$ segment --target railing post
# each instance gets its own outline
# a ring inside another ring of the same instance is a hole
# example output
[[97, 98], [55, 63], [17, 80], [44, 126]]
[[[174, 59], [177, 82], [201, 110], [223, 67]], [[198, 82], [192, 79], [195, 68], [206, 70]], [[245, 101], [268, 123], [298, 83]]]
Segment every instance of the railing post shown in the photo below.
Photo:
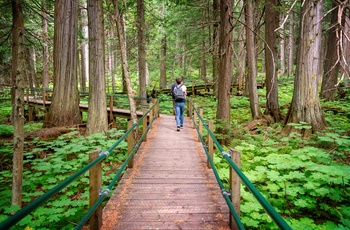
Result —
[[[231, 196], [231, 201], [235, 209], [236, 213], [240, 216], [240, 179], [236, 172], [234, 171], [232, 167], [230, 167], [230, 185], [232, 193]], [[241, 165], [241, 155], [239, 151], [232, 149], [230, 149], [230, 150], [232, 154], [231, 159], [237, 166], [239, 169]], [[230, 215], [230, 225], [232, 230], [235, 230], [239, 229], [232, 215]]]
[[[128, 145], [128, 154], [131, 154], [131, 152], [133, 148], [134, 138], [134, 134], [133, 129], [128, 135], [127, 139]], [[127, 130], [130, 130], [133, 125], [133, 121], [131, 120], [128, 121]], [[133, 157], [131, 157], [130, 161], [128, 163], [128, 168], [132, 168], [133, 166]]]
[[[146, 141], [147, 139], [147, 132], [146, 134], [147, 126], [147, 117], [148, 116], [144, 117], [143, 122], [143, 133], [145, 134], [143, 138], [143, 141]], [[145, 108], [143, 108], [143, 114], [144, 116], [147, 112], [147, 109]]]
[[[208, 150], [209, 156], [213, 161], [214, 151], [214, 145], [213, 140], [210, 134], [208, 132]], [[208, 127], [211, 132], [213, 132], [214, 125], [213, 121], [209, 121], [208, 123]], [[212, 168], [210, 162], [208, 158], [207, 162], [207, 166], [208, 168]]]
[[[149, 125], [153, 117], [153, 110], [151, 109], [149, 114], [148, 117], [148, 123]], [[153, 104], [153, 103], [152, 101], [149, 105], [149, 108], [152, 108]]]
[[194, 118], [194, 123], [197, 124], [197, 114], [195, 110], [197, 106], [195, 102], [194, 104], [194, 109], [193, 107], [194, 111], [193, 110]]
[[192, 94], [194, 97], [195, 93], [195, 84], [193, 78], [192, 80]]
[[187, 116], [190, 117], [191, 117], [190, 114], [191, 116], [190, 110], [191, 112], [191, 102], [190, 104], [191, 99], [187, 99], [189, 100], [186, 100]]
[[110, 117], [110, 122], [112, 122], [112, 128], [116, 128], [116, 122], [113, 115], [113, 95], [110, 95], [109, 97], [109, 101], [110, 115], [109, 113]]
[[[90, 199], [89, 203], [91, 208], [99, 198], [99, 190], [101, 189], [102, 185], [102, 174], [101, 163], [99, 163], [90, 168], [89, 173], [89, 180], [90, 186], [89, 184]], [[99, 207], [98, 207], [90, 218], [89, 225], [90, 223], [90, 228], [88, 229], [95, 230], [99, 230], [102, 225], [102, 207], [100, 204]], [[95, 160], [98, 156], [99, 150], [94, 150], [96, 151], [92, 151], [89, 155], [89, 162], [91, 162]]]
[[[198, 141], [201, 141], [201, 137], [203, 132], [202, 133], [203, 127], [202, 121], [203, 120], [199, 119], [199, 124], [198, 126], [199, 130]], [[199, 109], [200, 118], [204, 117], [203, 116], [203, 109], [201, 109], [203, 108]]]

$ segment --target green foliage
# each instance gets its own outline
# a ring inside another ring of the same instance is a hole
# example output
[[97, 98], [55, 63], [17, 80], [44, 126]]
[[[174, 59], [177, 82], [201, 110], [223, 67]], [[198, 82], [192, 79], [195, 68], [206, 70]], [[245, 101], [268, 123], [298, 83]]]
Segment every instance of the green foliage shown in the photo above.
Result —
[[[36, 146], [30, 150], [24, 153], [24, 159], [25, 169], [23, 172], [23, 202], [28, 203], [46, 192], [86, 165], [88, 161], [89, 152], [99, 148], [106, 151], [124, 133], [115, 129], [111, 129], [108, 136], [100, 134], [96, 134], [86, 137], [79, 135], [78, 131], [72, 130], [72, 132], [65, 134], [52, 141], [45, 141], [36, 139], [26, 146]], [[78, 220], [82, 219], [88, 207], [89, 185], [88, 173], [85, 174], [73, 182], [61, 192], [31, 214], [18, 223], [17, 226], [22, 228], [43, 229], [72, 229]], [[126, 159], [127, 145], [123, 141], [103, 163], [103, 182], [104, 186], [108, 186], [118, 169], [118, 165]], [[4, 178], [0, 182], [1, 187], [0, 192], [1, 199], [0, 204], [0, 222], [7, 218], [9, 214], [13, 211], [11, 207], [11, 171], [5, 170], [0, 172], [1, 178]]]

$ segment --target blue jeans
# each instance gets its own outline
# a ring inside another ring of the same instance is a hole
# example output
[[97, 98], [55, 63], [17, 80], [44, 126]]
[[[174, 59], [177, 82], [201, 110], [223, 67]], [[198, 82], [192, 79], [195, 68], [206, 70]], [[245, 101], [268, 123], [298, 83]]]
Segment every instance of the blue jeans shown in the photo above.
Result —
[[176, 125], [178, 126], [182, 126], [184, 122], [184, 114], [185, 102], [175, 102], [175, 108], [176, 112], [175, 116], [176, 120]]

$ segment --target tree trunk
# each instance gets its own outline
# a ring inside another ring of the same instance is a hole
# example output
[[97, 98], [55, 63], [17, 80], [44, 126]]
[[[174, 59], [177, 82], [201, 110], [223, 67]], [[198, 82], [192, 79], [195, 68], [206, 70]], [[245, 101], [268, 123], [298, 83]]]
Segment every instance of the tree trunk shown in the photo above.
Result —
[[274, 122], [279, 122], [282, 118], [279, 110], [278, 95], [278, 86], [277, 67], [276, 46], [277, 36], [275, 31], [278, 26], [278, 14], [277, 10], [278, 4], [277, 0], [265, 0], [265, 38], [266, 42], [265, 49], [265, 54], [266, 76], [266, 104], [265, 115], [271, 116]]
[[324, 72], [322, 80], [320, 97], [325, 99], [328, 101], [334, 101], [336, 89], [337, 89], [336, 84], [337, 84], [340, 64], [340, 57], [341, 53], [340, 46], [340, 39], [341, 29], [342, 25], [338, 23], [338, 18], [339, 12], [341, 16], [340, 8], [336, 6], [338, 5], [334, 2], [332, 8], [336, 8], [332, 11], [331, 24], [331, 28], [329, 29], [327, 43], [327, 49], [326, 56], [324, 64]]
[[43, 37], [42, 41], [43, 47], [42, 56], [43, 54], [42, 60], [43, 58], [42, 77], [42, 88], [45, 90], [49, 88], [49, 45], [48, 24], [47, 17], [48, 17], [47, 13], [48, 11], [46, 7], [46, 0], [42, 0], [42, 25]]
[[294, 68], [293, 70], [294, 64], [294, 45], [295, 41], [294, 36], [294, 15], [293, 11], [291, 11], [289, 17], [289, 37], [288, 41], [289, 45], [288, 44], [289, 49], [288, 66], [288, 77], [292, 76], [294, 72]]
[[165, 20], [164, 16], [165, 12], [165, 4], [162, 4], [161, 9], [161, 20], [162, 18], [161, 32], [160, 36], [162, 36], [161, 40], [160, 55], [160, 88], [163, 89], [167, 88], [166, 83], [166, 58], [167, 44], [167, 40], [165, 32]]
[[[315, 0], [306, 0], [302, 6], [300, 16], [300, 25], [296, 76], [294, 82], [294, 89], [292, 102], [286, 117], [284, 131], [287, 135], [293, 131], [301, 133], [305, 137], [309, 137], [313, 133], [323, 130], [326, 126], [326, 122], [320, 106], [318, 94], [318, 78], [321, 74], [321, 58], [322, 46], [321, 42], [322, 38], [322, 26], [321, 22], [322, 16], [323, 0], [313, 1]], [[296, 129], [295, 126], [287, 125], [290, 123], [300, 123], [305, 122], [313, 128], [309, 129]]]
[[[238, 47], [237, 52], [238, 50], [237, 63], [237, 71], [238, 95], [243, 95], [244, 88], [246, 75], [245, 73], [246, 65], [246, 50], [245, 45], [246, 35], [244, 23], [245, 23], [245, 19], [243, 14], [242, 13], [239, 19], [242, 23], [239, 24], [238, 41]], [[240, 0], [238, 4], [243, 10], [243, 0]]]
[[12, 194], [12, 206], [22, 206], [22, 191], [23, 169], [23, 157], [24, 135], [24, 87], [25, 89], [24, 78], [25, 55], [24, 46], [25, 48], [24, 39], [24, 34], [25, 30], [24, 26], [22, 8], [21, 4], [19, 0], [13, 0], [12, 3], [13, 27], [12, 28], [12, 63], [13, 77], [15, 81], [14, 91], [13, 120], [14, 129], [13, 150], [13, 171]]
[[[113, 0], [115, 19], [116, 19], [116, 23], [119, 40], [121, 56], [122, 63], [122, 67], [124, 72], [125, 82], [127, 89], [130, 108], [131, 116], [133, 123], [137, 123], [137, 119], [136, 108], [134, 98], [134, 93], [132, 87], [131, 80], [129, 74], [129, 68], [127, 58], [127, 50], [125, 38], [125, 34], [122, 33], [124, 32], [123, 25], [124, 25], [122, 21], [123, 20], [122, 13], [119, 12], [118, 4], [118, 0]], [[134, 129], [134, 137], [138, 136], [137, 135], [137, 129]]]
[[70, 126], [83, 123], [82, 122], [79, 106], [79, 98], [77, 72], [77, 19], [78, 1], [58, 0], [60, 1], [55, 1], [55, 16], [54, 39], [54, 85], [52, 101], [47, 117], [44, 123], [44, 127], [49, 127]]
[[257, 74], [256, 53], [255, 49], [254, 34], [254, 25], [253, 4], [253, 0], [246, 0], [245, 3], [246, 35], [247, 42], [246, 43], [247, 48], [248, 76], [247, 84], [248, 84], [250, 103], [251, 111], [253, 120], [260, 119], [262, 115], [260, 109], [258, 98], [257, 84], [256, 80]]
[[213, 28], [213, 52], [212, 56], [213, 64], [213, 82], [214, 84], [213, 89], [215, 97], [218, 97], [218, 88], [219, 68], [219, 64], [220, 58], [219, 60], [219, 55], [220, 27], [220, 0], [213, 0], [213, 19], [214, 23]]
[[[349, 68], [350, 56], [350, 42], [348, 39], [350, 35], [350, 18], [348, 17], [344, 17], [344, 26], [342, 35], [342, 42], [343, 46], [342, 53], [343, 58], [341, 59], [342, 73], [341, 81], [343, 81], [346, 88], [350, 88], [350, 72]], [[344, 10], [344, 15], [349, 15], [350, 11], [347, 7]], [[339, 96], [341, 97], [345, 96], [341, 91]]]
[[217, 112], [216, 117], [222, 125], [218, 130], [223, 135], [222, 144], [227, 145], [230, 139], [229, 135], [230, 127], [230, 95], [231, 77], [233, 72], [232, 61], [232, 46], [231, 48], [232, 40], [232, 25], [231, 21], [233, 12], [233, 2], [230, 0], [221, 0], [220, 5], [220, 43], [219, 47], [220, 59], [220, 64], [219, 68], [220, 72], [218, 82], [219, 88], [218, 95], [218, 99]]
[[89, 57], [88, 36], [88, 21], [87, 16], [86, 3], [85, 2], [83, 7], [82, 7], [80, 11], [81, 19], [81, 25], [82, 35], [80, 47], [81, 47], [81, 72], [80, 87], [80, 91], [85, 92], [87, 92], [86, 83], [88, 79], [89, 73]]
[[97, 1], [95, 0], [88, 0], [87, 5], [88, 7], [89, 49], [89, 108], [86, 134], [89, 135], [96, 133], [106, 133], [108, 129], [108, 125], [106, 107], [107, 109], [106, 99], [105, 76], [104, 64], [105, 52], [103, 17], [103, 11], [102, 0]]
[[146, 98], [147, 98], [146, 81], [146, 40], [145, 29], [144, 4], [144, 0], [138, 0], [137, 3], [137, 18], [138, 24], [137, 22], [138, 32], [138, 57], [139, 79], [140, 93], [141, 101], [141, 105], [147, 105], [147, 100], [142, 100]]
[[[280, 31], [280, 66], [280, 72], [281, 76], [284, 76], [286, 72], [286, 64], [285, 45], [286, 47], [285, 42], [286, 37], [285, 34], [285, 29], [284, 24], [283, 24]], [[284, 17], [286, 17], [282, 14], [279, 16], [281, 17], [281, 21], [284, 21]], [[266, 10], [266, 13], [264, 13], [268, 16], [266, 17], [270, 17]], [[278, 19], [277, 17], [275, 21], [278, 21]], [[277, 10], [278, 9], [274, 10], [277, 11]]]

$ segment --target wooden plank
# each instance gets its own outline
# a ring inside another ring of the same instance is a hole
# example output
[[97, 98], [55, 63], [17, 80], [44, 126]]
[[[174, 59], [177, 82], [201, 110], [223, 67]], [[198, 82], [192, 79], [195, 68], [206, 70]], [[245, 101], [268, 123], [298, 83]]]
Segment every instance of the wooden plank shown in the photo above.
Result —
[[135, 156], [134, 167], [127, 170], [114, 193], [104, 209], [102, 229], [229, 229], [229, 212], [218, 185], [211, 169], [207, 168], [204, 150], [197, 139], [195, 130], [190, 125], [190, 120], [186, 118], [185, 128], [177, 132], [173, 116], [166, 116], [162, 115], [155, 122], [146, 142], [141, 145], [138, 152]]

